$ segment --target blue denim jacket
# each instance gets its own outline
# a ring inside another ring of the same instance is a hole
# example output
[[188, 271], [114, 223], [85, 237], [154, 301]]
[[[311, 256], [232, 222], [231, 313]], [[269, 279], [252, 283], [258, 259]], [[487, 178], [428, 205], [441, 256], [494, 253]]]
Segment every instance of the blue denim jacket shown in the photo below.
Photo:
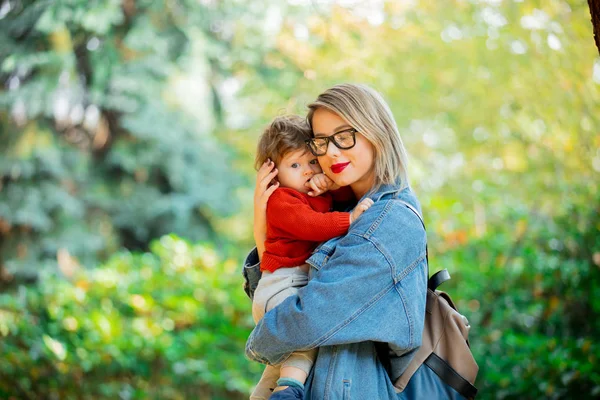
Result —
[[[399, 186], [385, 185], [376, 192], [368, 195], [374, 202], [373, 206], [352, 224], [347, 235], [323, 242], [306, 262], [311, 265], [310, 280], [306, 287], [300, 288], [297, 296], [292, 296], [267, 313], [250, 335], [246, 347], [246, 354], [250, 359], [264, 363], [277, 364], [284, 360], [291, 352], [319, 347], [317, 359], [305, 385], [305, 399], [350, 399], [455, 398], [430, 370], [419, 369], [403, 393], [397, 394], [390, 378], [395, 379], [403, 372], [421, 343], [424, 322], [427, 284], [426, 233], [418, 217], [397, 199], [401, 199], [421, 211], [418, 201], [409, 188], [400, 190]], [[260, 275], [257, 254], [253, 250], [245, 261], [244, 274], [247, 280], [247, 292], [251, 297]], [[387, 372], [377, 354], [377, 344], [387, 343], [391, 354], [391, 369]]]

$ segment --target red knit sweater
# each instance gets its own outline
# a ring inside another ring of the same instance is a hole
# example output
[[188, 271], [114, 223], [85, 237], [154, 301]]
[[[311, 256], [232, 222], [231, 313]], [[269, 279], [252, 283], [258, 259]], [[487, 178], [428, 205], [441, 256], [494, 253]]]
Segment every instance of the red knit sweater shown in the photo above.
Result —
[[[272, 272], [283, 267], [301, 266], [320, 242], [345, 234], [350, 226], [348, 212], [332, 212], [333, 197], [330, 191], [316, 197], [312, 197], [289, 188], [282, 187], [275, 190], [269, 199], [267, 206], [267, 238], [265, 242], [265, 250], [261, 263], [261, 269]], [[348, 190], [343, 188], [338, 191], [347, 197]]]

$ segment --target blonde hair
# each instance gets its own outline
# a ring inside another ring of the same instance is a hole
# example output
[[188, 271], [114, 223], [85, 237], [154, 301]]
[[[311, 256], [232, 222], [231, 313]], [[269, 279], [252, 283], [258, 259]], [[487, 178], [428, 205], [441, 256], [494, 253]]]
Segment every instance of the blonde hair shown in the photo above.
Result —
[[340, 116], [368, 140], [372, 144], [375, 151], [375, 183], [371, 191], [376, 191], [382, 184], [394, 184], [399, 178], [402, 189], [410, 185], [407, 170], [408, 156], [399, 133], [394, 117], [389, 107], [381, 95], [373, 89], [365, 85], [359, 84], [339, 84], [325, 91], [312, 103], [308, 105], [309, 111], [307, 117], [308, 123], [312, 129], [312, 119], [315, 111], [320, 108], [324, 108]]
[[259, 139], [255, 161], [255, 167], [257, 171], [265, 161], [269, 159], [278, 164], [285, 155], [290, 152], [300, 150], [310, 151], [304, 141], [311, 138], [311, 130], [305, 118], [295, 115], [283, 115], [275, 118], [266, 128]]

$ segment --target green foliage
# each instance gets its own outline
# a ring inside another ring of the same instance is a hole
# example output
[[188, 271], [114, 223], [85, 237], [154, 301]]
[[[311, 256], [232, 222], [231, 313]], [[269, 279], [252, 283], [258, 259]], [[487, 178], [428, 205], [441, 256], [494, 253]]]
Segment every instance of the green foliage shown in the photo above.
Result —
[[514, 229], [497, 229], [486, 237], [445, 250], [432, 259], [432, 269], [441, 266], [448, 267], [453, 273], [453, 279], [446, 290], [455, 295], [460, 311], [468, 316], [472, 326], [471, 345], [481, 370], [477, 382], [482, 398], [596, 398], [600, 392], [600, 376], [594, 367], [600, 358], [600, 347], [595, 339], [600, 335], [600, 325], [594, 316], [600, 313], [600, 235], [600, 211], [598, 198], [590, 210], [572, 209], [554, 218], [510, 212], [507, 217], [507, 225]]
[[[211, 136], [218, 114], [209, 95], [198, 100], [203, 121], [195, 121], [193, 115], [186, 114], [168, 89], [169, 81], [181, 74], [190, 58], [189, 40], [210, 31], [210, 21], [205, 18], [184, 18], [188, 11], [202, 14], [202, 6], [186, 4], [158, 5], [154, 2], [88, 1], [71, 0], [59, 2], [41, 1], [5, 2], [0, 30], [0, 78], [8, 84], [0, 93], [0, 254], [0, 281], [20, 277], [34, 277], [46, 264], [55, 266], [58, 249], [65, 249], [84, 264], [91, 265], [122, 247], [145, 249], [151, 239], [173, 232], [194, 240], [216, 240], [212, 218], [232, 214], [238, 206], [235, 190], [242, 180], [229, 166], [233, 154]], [[206, 72], [206, 80], [218, 80], [221, 75], [217, 70]], [[220, 39], [207, 37], [208, 42]]]
[[[190, 240], [210, 240], [231, 257], [251, 246], [252, 190], [239, 176], [251, 176], [256, 137], [272, 116], [287, 112], [305, 113], [305, 105], [326, 87], [342, 81], [365, 82], [380, 90], [389, 102], [409, 153], [411, 182], [422, 203], [428, 229], [432, 269], [449, 268], [453, 278], [447, 289], [473, 324], [471, 343], [479, 365], [480, 398], [591, 398], [600, 395], [600, 378], [593, 367], [598, 361], [600, 266], [599, 223], [600, 123], [600, 63], [594, 43], [587, 2], [575, 0], [416, 2], [344, 2], [344, 7], [327, 2], [231, 1], [28, 1], [15, 0], [0, 11], [0, 129], [0, 281], [45, 270], [49, 280], [1, 298], [9, 311], [0, 316], [0, 332], [12, 340], [1, 370], [19, 382], [17, 398], [38, 387], [62, 397], [59, 386], [81, 388], [92, 397], [141, 397], [160, 389], [156, 365], [170, 372], [164, 376], [165, 397], [192, 397], [187, 390], [227, 397], [225, 382], [234, 382], [232, 397], [247, 390], [259, 367], [242, 359], [242, 342], [250, 326], [247, 300], [242, 297], [240, 277], [223, 277], [238, 283], [220, 293], [222, 309], [233, 307], [244, 321], [237, 332], [236, 319], [216, 308], [179, 309], [180, 318], [201, 318], [220, 332], [212, 339], [231, 349], [187, 355], [206, 348], [200, 339], [189, 350], [166, 345], [179, 329], [156, 335], [170, 338], [156, 341], [134, 326], [133, 294], [167, 314], [171, 295], [187, 304], [192, 295], [186, 282], [156, 290], [141, 283], [129, 293], [108, 291], [98, 300], [63, 298], [57, 310], [86, 309], [86, 343], [75, 346], [78, 327], [45, 309], [46, 300], [59, 301], [61, 291], [76, 293], [94, 291], [53, 277], [57, 255], [63, 272], [108, 257], [122, 247], [144, 250], [150, 240], [172, 231]], [[151, 255], [120, 255], [98, 271], [129, 264], [125, 277], [147, 269], [146, 262], [167, 265], [159, 244]], [[102, 339], [103, 330], [128, 333], [130, 357], [122, 357], [123, 335]], [[236, 367], [218, 363], [222, 371], [198, 372], [219, 355]], [[4, 326], [20, 326], [32, 339], [20, 342]], [[140, 340], [157, 354], [156, 359], [136, 347]], [[15, 312], [28, 310], [21, 326]], [[226, 330], [240, 343], [227, 344]], [[110, 323], [97, 322], [105, 313]], [[237, 198], [244, 199], [237, 213]], [[80, 356], [81, 366], [70, 361]]]
[[205, 243], [194, 245], [172, 235], [153, 242], [150, 253], [119, 252], [95, 270], [73, 270], [68, 278], [47, 274], [42, 286], [22, 287], [16, 295], [0, 294], [0, 397], [73, 399], [78, 398], [148, 398], [175, 399], [192, 398], [209, 399], [246, 397], [250, 387], [258, 377], [261, 366], [244, 359], [244, 344], [253, 324], [249, 302], [240, 286], [237, 262], [220, 258], [212, 246]]

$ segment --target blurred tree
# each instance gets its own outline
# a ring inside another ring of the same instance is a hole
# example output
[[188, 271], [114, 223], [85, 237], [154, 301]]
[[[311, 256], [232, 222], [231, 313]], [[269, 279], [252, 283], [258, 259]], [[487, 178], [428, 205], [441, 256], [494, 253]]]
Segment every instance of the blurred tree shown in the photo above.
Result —
[[[34, 277], [43, 265], [55, 264], [59, 249], [89, 265], [123, 246], [143, 249], [151, 239], [173, 231], [195, 240], [216, 238], [211, 218], [232, 213], [237, 207], [235, 189], [241, 181], [229, 166], [233, 154], [211, 135], [221, 122], [222, 113], [217, 84], [228, 75], [228, 61], [222, 61], [219, 53], [232, 44], [219, 27], [220, 21], [234, 17], [221, 9], [224, 5], [211, 2], [169, 2], [100, 0], [38, 1], [6, 0], [0, 10], [0, 78], [5, 84], [0, 97], [0, 281], [10, 280], [15, 276]], [[194, 86], [170, 92], [174, 82], [191, 67], [199, 69]], [[195, 96], [196, 109], [186, 113], [179, 101], [179, 96]], [[203, 46], [200, 52], [189, 46], [192, 39]]]

